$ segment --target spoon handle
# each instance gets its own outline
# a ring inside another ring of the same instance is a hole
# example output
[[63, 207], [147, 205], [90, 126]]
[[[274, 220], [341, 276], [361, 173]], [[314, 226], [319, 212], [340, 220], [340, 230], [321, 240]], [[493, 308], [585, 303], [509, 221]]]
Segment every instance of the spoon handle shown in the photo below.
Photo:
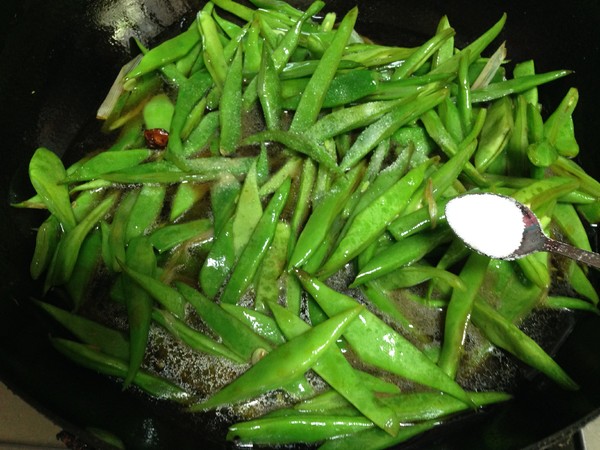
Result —
[[546, 251], [560, 254], [567, 257], [581, 262], [587, 265], [600, 269], [600, 254], [584, 250], [559, 241], [550, 238], [546, 238], [543, 246]]

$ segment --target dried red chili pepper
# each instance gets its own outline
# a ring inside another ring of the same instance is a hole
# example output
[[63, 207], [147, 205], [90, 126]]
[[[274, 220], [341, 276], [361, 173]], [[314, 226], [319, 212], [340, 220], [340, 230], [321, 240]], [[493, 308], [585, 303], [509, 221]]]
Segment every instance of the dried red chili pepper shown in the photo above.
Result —
[[160, 128], [156, 128], [152, 129], [148, 129], [144, 131], [144, 137], [146, 141], [148, 147], [152, 149], [163, 149], [168, 145], [169, 134], [167, 130]]

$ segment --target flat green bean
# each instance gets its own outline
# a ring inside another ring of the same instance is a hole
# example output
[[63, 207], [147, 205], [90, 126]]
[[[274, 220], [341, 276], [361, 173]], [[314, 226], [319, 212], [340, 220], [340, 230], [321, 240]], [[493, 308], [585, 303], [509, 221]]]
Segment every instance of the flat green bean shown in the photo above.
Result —
[[299, 336], [276, 348], [265, 356], [238, 378], [207, 399], [190, 407], [191, 412], [211, 409], [224, 404], [230, 404], [254, 397], [269, 390], [283, 386], [288, 380], [297, 378], [312, 366], [319, 358], [338, 338], [363, 308], [359, 306], [353, 308], [331, 318]]
[[[359, 315], [359, 319], [349, 325], [344, 335], [356, 353], [363, 361], [416, 382], [445, 392], [471, 405], [471, 399], [456, 382], [448, 376], [424, 354], [403, 337], [368, 310], [364, 310]], [[355, 300], [330, 288], [322, 282], [300, 271], [295, 271], [304, 287], [319, 304], [328, 315], [332, 315], [339, 311], [346, 310], [356, 304]]]

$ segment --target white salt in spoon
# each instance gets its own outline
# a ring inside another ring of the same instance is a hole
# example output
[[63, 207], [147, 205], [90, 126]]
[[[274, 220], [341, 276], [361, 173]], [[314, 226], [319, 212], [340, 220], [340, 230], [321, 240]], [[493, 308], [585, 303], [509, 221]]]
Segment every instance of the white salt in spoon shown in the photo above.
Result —
[[449, 225], [457, 235], [467, 246], [476, 251], [492, 258], [510, 260], [516, 259], [538, 251], [546, 251], [559, 254], [600, 269], [600, 254], [584, 250], [550, 238], [544, 234], [537, 218], [531, 210], [511, 197], [489, 193], [464, 194], [448, 201], [445, 211], [446, 218]]

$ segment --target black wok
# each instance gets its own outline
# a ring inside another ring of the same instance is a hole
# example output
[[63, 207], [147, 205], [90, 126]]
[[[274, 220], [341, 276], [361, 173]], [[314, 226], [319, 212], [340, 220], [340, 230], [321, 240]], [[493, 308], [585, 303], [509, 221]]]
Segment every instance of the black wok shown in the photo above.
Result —
[[[32, 194], [27, 178], [27, 163], [36, 146], [46, 146], [62, 154], [76, 146], [91, 145], [82, 140], [94, 119], [96, 109], [121, 65], [129, 59], [129, 38], [134, 35], [149, 43], [162, 32], [178, 30], [202, 0], [4, 0], [0, 13], [0, 147], [2, 162], [0, 166], [0, 378], [12, 389], [62, 427], [96, 446], [102, 446], [87, 430], [91, 427], [107, 430], [120, 438], [128, 448], [218, 448], [223, 442], [201, 419], [194, 423], [186, 422], [167, 405], [158, 405], [130, 392], [122, 392], [119, 384], [72, 365], [51, 349], [46, 336], [55, 330], [54, 325], [30, 305], [30, 296], [39, 296], [39, 287], [29, 280], [28, 265], [33, 245], [32, 226], [41, 218], [38, 214], [9, 208], [9, 202]], [[567, 68], [576, 70], [573, 75], [544, 88], [541, 100], [549, 109], [555, 107], [570, 85], [580, 89], [580, 101], [576, 111], [576, 131], [583, 154], [580, 161], [596, 178], [600, 176], [596, 137], [600, 126], [600, 116], [596, 109], [600, 96], [595, 68], [600, 61], [600, 4], [594, 0], [576, 0], [567, 2], [515, 1], [434, 1], [356, 0], [360, 9], [358, 30], [374, 39], [402, 45], [418, 44], [433, 34], [440, 16], [447, 13], [457, 32], [457, 45], [462, 47], [496, 21], [505, 10], [509, 18], [501, 39], [506, 40], [511, 60], [535, 59], [538, 71]], [[544, 448], [566, 438], [600, 413], [600, 318], [587, 316], [579, 320], [558, 351], [557, 359], [582, 388], [576, 393], [562, 391], [539, 376], [526, 377], [515, 400], [490, 411], [453, 422], [441, 430], [414, 441], [408, 448], [483, 449]], [[355, 0], [326, 2], [328, 9], [345, 13]]]

